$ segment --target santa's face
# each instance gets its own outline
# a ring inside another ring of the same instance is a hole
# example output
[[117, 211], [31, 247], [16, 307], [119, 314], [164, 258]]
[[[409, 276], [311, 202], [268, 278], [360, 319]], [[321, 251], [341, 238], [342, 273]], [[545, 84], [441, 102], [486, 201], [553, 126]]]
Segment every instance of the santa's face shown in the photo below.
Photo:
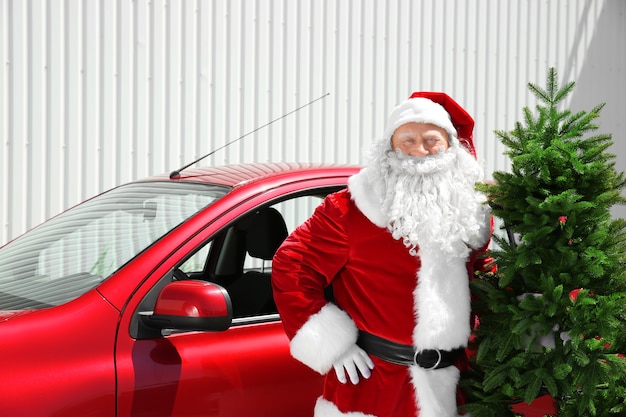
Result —
[[[417, 247], [436, 247], [452, 256], [466, 257], [469, 253], [469, 246], [476, 248], [475, 244], [482, 236], [482, 224], [486, 224], [487, 215], [484, 196], [475, 191], [475, 183], [481, 180], [482, 170], [476, 160], [463, 148], [457, 144], [449, 147], [442, 143], [436, 152], [430, 153], [420, 156], [401, 151], [399, 146], [392, 148], [388, 139], [379, 142], [372, 149], [370, 164], [370, 174], [376, 185], [375, 189], [380, 198], [382, 211], [387, 217], [387, 225], [394, 238], [402, 240], [415, 255]], [[432, 126], [416, 123], [412, 127], [418, 129], [423, 126], [423, 132], [433, 131]], [[429, 135], [416, 136], [418, 146], [428, 141]], [[393, 135], [397, 140], [403, 137], [403, 124]], [[440, 134], [440, 140], [444, 140], [444, 134]]]
[[421, 157], [428, 155], [434, 155], [449, 148], [447, 131], [433, 124], [425, 123], [418, 123], [410, 122], [402, 125], [396, 129], [391, 139], [391, 146], [393, 150], [399, 149], [406, 155]]

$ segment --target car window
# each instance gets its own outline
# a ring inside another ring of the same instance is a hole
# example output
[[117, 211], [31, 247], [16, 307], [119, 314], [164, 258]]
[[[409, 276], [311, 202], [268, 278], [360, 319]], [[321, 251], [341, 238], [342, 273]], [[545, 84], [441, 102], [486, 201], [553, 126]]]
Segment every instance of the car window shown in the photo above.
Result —
[[62, 304], [75, 298], [96, 286], [145, 249], [194, 214], [228, 192], [228, 188], [199, 184], [176, 182], [142, 182], [124, 185], [105, 193], [67, 211], [23, 235], [0, 249], [0, 310], [38, 309]]
[[[277, 310], [273, 300], [271, 284], [271, 260], [275, 251], [285, 237], [312, 215], [325, 196], [326, 192], [315, 194], [301, 195], [278, 202], [268, 207], [264, 207], [247, 214], [193, 253], [177, 268], [186, 274], [187, 279], [201, 279], [217, 283], [227, 290], [231, 298], [234, 315], [235, 322], [246, 322], [246, 319], [276, 314]], [[180, 279], [180, 275], [173, 274], [167, 279]]]
[[213, 242], [214, 241], [210, 241], [202, 247], [190, 257], [181, 265], [177, 268], [189, 276], [193, 276], [195, 274], [201, 276], [206, 265], [206, 261]]
[[[288, 235], [297, 227], [312, 215], [315, 209], [321, 202], [324, 196], [316, 195], [306, 195], [279, 202], [271, 207], [275, 209], [280, 213], [285, 223], [287, 230]], [[271, 268], [271, 261], [264, 261], [260, 258], [256, 258], [247, 253], [244, 263], [244, 271], [255, 270], [262, 268]]]

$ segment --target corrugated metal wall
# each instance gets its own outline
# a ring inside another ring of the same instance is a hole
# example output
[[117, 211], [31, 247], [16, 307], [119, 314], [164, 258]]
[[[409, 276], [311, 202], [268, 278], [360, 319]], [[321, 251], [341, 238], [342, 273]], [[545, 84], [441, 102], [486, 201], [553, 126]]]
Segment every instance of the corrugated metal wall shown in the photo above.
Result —
[[[603, 126], [619, 131], [624, 93], [625, 2], [621, 0], [389, 0], [99, 0], [0, 0], [0, 244], [73, 204], [123, 182], [153, 174], [170, 171], [313, 100], [319, 100], [215, 154], [200, 164], [216, 164], [256, 161], [295, 161], [360, 162], [361, 149], [381, 133], [387, 112], [414, 90], [446, 90], [469, 110], [477, 120], [475, 135], [479, 154], [487, 173], [508, 168], [493, 129], [509, 130], [521, 116], [522, 106], [534, 104], [525, 86], [528, 81], [542, 84], [548, 67], [555, 66], [564, 80], [587, 79], [586, 84], [579, 85], [579, 103], [591, 109], [583, 99], [589, 91], [606, 91], [599, 99], [619, 109]], [[604, 77], [583, 77], [595, 69]], [[594, 50], [594, 64], [587, 59]]]

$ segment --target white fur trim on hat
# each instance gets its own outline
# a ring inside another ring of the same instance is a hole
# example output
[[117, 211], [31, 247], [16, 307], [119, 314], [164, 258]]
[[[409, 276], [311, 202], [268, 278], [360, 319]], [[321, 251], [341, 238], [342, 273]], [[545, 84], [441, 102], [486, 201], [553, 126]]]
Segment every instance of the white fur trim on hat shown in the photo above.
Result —
[[335, 404], [321, 397], [319, 397], [316, 403], [314, 411], [314, 417], [377, 417], [370, 414], [366, 414], [359, 412], [352, 412], [344, 413], [339, 410]]
[[443, 106], [429, 99], [421, 97], [406, 100], [398, 105], [391, 113], [388, 118], [383, 138], [390, 139], [397, 128], [404, 124], [412, 122], [433, 124], [445, 130], [449, 136], [449, 142], [452, 143], [453, 139], [457, 137], [457, 132], [452, 122], [449, 114]]
[[318, 313], [311, 316], [307, 321], [296, 333], [290, 343], [290, 349], [293, 357], [321, 374], [326, 374], [337, 360], [351, 347], [356, 343], [358, 336], [358, 330], [355, 324], [348, 314], [332, 303], [328, 303]]

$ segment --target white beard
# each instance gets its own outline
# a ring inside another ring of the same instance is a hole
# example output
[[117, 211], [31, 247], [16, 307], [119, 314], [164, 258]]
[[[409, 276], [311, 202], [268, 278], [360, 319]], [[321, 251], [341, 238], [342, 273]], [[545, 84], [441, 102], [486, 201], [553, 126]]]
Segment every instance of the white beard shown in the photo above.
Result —
[[452, 257], [467, 258], [472, 248], [477, 249], [485, 243], [486, 228], [489, 224], [489, 212], [484, 195], [475, 190], [475, 184], [482, 179], [483, 173], [479, 163], [463, 148], [454, 145], [446, 151], [438, 154], [424, 157], [413, 157], [389, 150], [389, 142], [385, 139], [374, 146], [370, 155], [370, 178], [377, 186], [375, 190], [382, 203], [382, 210], [387, 219], [387, 227], [395, 239], [401, 239], [413, 255], [417, 255], [417, 247], [437, 249]]

